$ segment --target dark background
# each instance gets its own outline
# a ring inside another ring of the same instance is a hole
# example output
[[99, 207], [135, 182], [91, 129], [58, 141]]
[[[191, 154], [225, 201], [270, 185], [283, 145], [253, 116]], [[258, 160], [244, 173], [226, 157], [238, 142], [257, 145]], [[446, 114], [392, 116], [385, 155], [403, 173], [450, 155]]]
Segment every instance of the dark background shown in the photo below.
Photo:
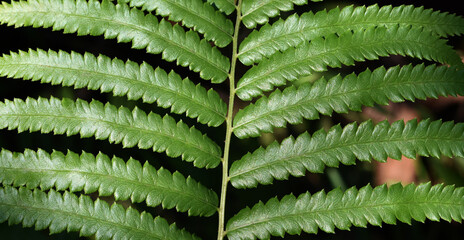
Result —
[[[17, 133], [17, 131], [0, 130], [0, 147], [13, 151], [22, 151], [26, 148], [34, 149], [41, 148], [48, 151], [57, 150], [65, 152], [69, 149], [78, 153], [84, 151], [96, 154], [100, 151], [110, 156], [114, 155], [127, 159], [131, 157], [143, 161], [148, 161], [156, 167], [162, 166], [173, 171], [178, 170], [186, 176], [190, 175], [197, 180], [218, 192], [220, 188], [221, 168], [211, 170], [197, 169], [179, 159], [171, 159], [150, 150], [125, 149], [120, 145], [113, 145], [105, 141], [97, 141], [91, 138], [82, 140], [77, 136], [69, 137], [35, 133]], [[198, 79], [197, 74], [190, 74], [187, 68], [177, 67], [176, 64], [159, 61], [159, 55], [146, 54], [144, 50], [132, 50], [129, 44], [119, 44], [114, 40], [105, 40], [101, 37], [79, 37], [74, 34], [64, 34], [47, 29], [17, 28], [0, 25], [0, 53], [38, 48], [92, 53], [132, 60], [140, 63], [145, 61], [155, 66], [160, 66], [166, 70], [173, 69], [184, 77], [189, 76], [194, 82], [201, 82], [207, 88], [213, 87]], [[373, 182], [373, 164], [358, 163], [357, 167], [351, 166], [342, 166], [338, 169], [328, 170], [329, 174], [309, 174], [302, 178], [291, 178], [287, 181], [277, 181], [273, 186], [260, 186], [256, 189], [244, 190], [229, 189], [227, 219], [246, 206], [251, 206], [260, 200], [264, 201], [276, 195], [281, 196], [291, 193], [298, 194], [308, 191], [313, 193], [323, 189], [355, 186], [360, 187]], [[336, 231], [337, 235], [322, 233], [315, 235], [303, 234], [299, 237], [287, 236], [286, 239], [403, 239], [462, 239], [464, 228], [461, 224], [444, 222], [436, 223], [428, 221], [424, 224], [414, 222], [411, 226], [401, 223], [396, 226], [385, 225], [381, 228], [371, 226], [366, 229], [352, 227], [351, 231]], [[0, 78], [0, 95], [2, 99], [25, 98], [29, 96], [34, 98], [55, 96], [60, 98], [65, 97], [74, 99], [79, 98], [87, 100], [95, 99], [132, 108], [136, 105], [147, 111], [153, 111], [163, 115], [169, 111], [138, 101], [128, 101], [123, 97], [118, 97], [84, 89], [76, 89], [13, 79]], [[275, 135], [265, 135], [258, 139], [241, 140], [233, 139], [232, 146], [232, 160], [238, 159], [247, 152], [255, 149], [261, 144], [266, 144], [275, 139], [281, 140], [282, 136], [297, 135], [303, 131], [313, 132], [322, 127], [338, 123], [345, 124], [351, 119], [359, 117], [359, 113], [336, 115], [332, 118], [323, 117], [320, 121], [306, 121], [302, 124], [279, 130]], [[154, 215], [160, 215], [198, 235], [204, 239], [215, 239], [217, 226], [217, 214], [209, 218], [189, 217], [183, 213], [157, 208], [148, 208], [139, 203], [132, 207], [150, 212]], [[422, 170], [418, 174], [418, 181], [445, 182], [462, 186], [464, 182], [462, 165], [452, 161], [445, 162], [432, 159], [422, 159], [419, 166]], [[0, 225], [0, 239], [80, 239], [77, 233], [49, 235], [48, 231], [35, 231], [31, 228], [23, 228], [18, 225], [9, 227], [6, 222]], [[441, 108], [430, 108], [427, 102], [419, 101], [413, 104], [406, 102], [424, 116], [462, 122], [463, 103], [453, 102]], [[463, 7], [458, 7], [459, 1], [378, 1], [379, 5], [394, 4], [392, 5], [409, 4], [464, 15]], [[410, 59], [395, 56], [357, 65], [356, 67], [346, 67], [334, 71], [346, 73], [384, 64], [388, 66], [400, 64]], [[310, 10], [315, 11], [340, 5], [370, 5], [375, 1], [325, 1], [321, 3], [311, 3], [305, 7], [297, 7], [297, 11], [302, 12]], [[205, 132], [222, 146], [225, 129], [224, 125], [209, 132], [208, 128], [182, 116], [174, 116]], [[451, 37], [449, 43], [459, 51], [463, 49], [464, 37]], [[226, 100], [228, 84], [214, 87]], [[230, 57], [231, 46], [222, 50]], [[238, 102], [237, 105], [243, 107], [244, 103]], [[243, 37], [248, 33], [245, 29]], [[111, 202], [111, 198], [104, 198]]]

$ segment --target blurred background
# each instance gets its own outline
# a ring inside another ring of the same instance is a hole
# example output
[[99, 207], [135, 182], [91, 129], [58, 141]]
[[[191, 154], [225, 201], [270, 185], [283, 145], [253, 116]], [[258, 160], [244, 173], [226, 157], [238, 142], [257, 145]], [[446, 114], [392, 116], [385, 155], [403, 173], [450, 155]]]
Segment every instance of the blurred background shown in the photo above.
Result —
[[[276, 195], [280, 197], [290, 193], [297, 195], [307, 191], [314, 193], [323, 189], [329, 190], [338, 187], [344, 189], [354, 186], [361, 187], [367, 184], [378, 185], [384, 183], [402, 182], [406, 184], [412, 182], [420, 183], [425, 182], [454, 184], [458, 186], [464, 186], [464, 158], [447, 159], [421, 158], [415, 161], [406, 159], [384, 163], [365, 163], [357, 162], [357, 166], [343, 166], [327, 169], [325, 174], [308, 174], [304, 177], [298, 178], [291, 177], [288, 181], [276, 181], [274, 185], [245, 190], [236, 190], [229, 187], [227, 217], [231, 217], [241, 209], [247, 206], [252, 206], [260, 200], [264, 201]], [[425, 118], [449, 120], [464, 122], [464, 98], [457, 97], [393, 104], [387, 107], [366, 108], [361, 112], [351, 112], [347, 114], [335, 114], [331, 117], [323, 117], [319, 120], [309, 121], [283, 129], [278, 129], [272, 134], [264, 134], [259, 138], [243, 140], [232, 139], [232, 160], [238, 159], [248, 152], [282, 139], [290, 135], [297, 136], [306, 131], [311, 133], [322, 128], [327, 129], [336, 124], [344, 125], [354, 121], [363, 121], [370, 118], [377, 122], [386, 119], [390, 121], [401, 119]], [[56, 150], [65, 152], [69, 149], [78, 153], [85, 151], [95, 154], [102, 152], [110, 156], [115, 155], [125, 159], [132, 157], [143, 162], [148, 161], [157, 168], [162, 166], [172, 171], [177, 170], [186, 176], [190, 175], [195, 179], [218, 192], [220, 188], [221, 171], [220, 167], [211, 170], [197, 169], [179, 159], [171, 159], [150, 150], [124, 149], [121, 145], [113, 145], [105, 141], [97, 141], [91, 138], [81, 139], [77, 136], [69, 137], [35, 133], [17, 133], [17, 131], [0, 130], [0, 148], [21, 152], [27, 148], [35, 150], [39, 148], [49, 151]], [[183, 77], [188, 77], [197, 83], [201, 82], [206, 88], [212, 88], [206, 81], [199, 80], [197, 74], [190, 74], [187, 69], [159, 60], [159, 55], [146, 54], [144, 50], [133, 50], [129, 44], [119, 44], [114, 40], [105, 40], [101, 37], [79, 37], [74, 34], [64, 34], [47, 29], [17, 28], [0, 25], [0, 54], [6, 54], [13, 51], [41, 48], [45, 49], [86, 52], [135, 61], [139, 63], [147, 62], [154, 66], [160, 66], [166, 70], [173, 69]], [[430, 239], [462, 239], [464, 227], [458, 223], [436, 222], [428, 221], [424, 224], [414, 222], [412, 226], [400, 223], [396, 226], [385, 225], [381, 228], [371, 226], [366, 229], [352, 227], [351, 231], [336, 231], [335, 235], [321, 232], [317, 235], [286, 236], [286, 239]], [[145, 111], [151, 111], [164, 115], [167, 110], [137, 101], [129, 101], [124, 97], [115, 97], [110, 94], [82, 89], [77, 89], [6, 78], [0, 78], [0, 99], [49, 97], [68, 98], [74, 99], [79, 98], [89, 101], [93, 99], [131, 108], [137, 105]], [[159, 208], [148, 208], [140, 204], [123, 201], [121, 204], [159, 215], [196, 234], [205, 239], [216, 239], [217, 214], [209, 218], [189, 217], [185, 214]], [[0, 239], [80, 239], [77, 233], [49, 235], [48, 231], [35, 231], [31, 228], [24, 228], [3, 223], [0, 226]], [[419, 62], [416, 60], [399, 56], [390, 57], [338, 69], [332, 69], [327, 75], [341, 73], [342, 75], [374, 68], [383, 65], [387, 67]], [[391, 4], [395, 6], [409, 4], [464, 15], [464, 9], [458, 6], [458, 1], [446, 0], [429, 2], [417, 1], [377, 1], [381, 6]], [[297, 7], [297, 12], [316, 11], [351, 5], [372, 5], [375, 1], [342, 1], [326, 0], [319, 3], [311, 3], [305, 7]], [[176, 119], [181, 119], [191, 126], [194, 125], [222, 146], [225, 129], [224, 125], [212, 130], [189, 119], [173, 114]], [[449, 43], [461, 54], [464, 50], [464, 37], [451, 37]], [[213, 87], [227, 100], [227, 84]], [[231, 47], [223, 49], [224, 54], [230, 56]], [[243, 108], [247, 103], [237, 101], [236, 106]], [[242, 38], [250, 32], [244, 28]], [[242, 74], [247, 68], [239, 64]], [[282, 13], [281, 17], [285, 18], [290, 14]], [[111, 202], [115, 200], [109, 198], [103, 198]]]

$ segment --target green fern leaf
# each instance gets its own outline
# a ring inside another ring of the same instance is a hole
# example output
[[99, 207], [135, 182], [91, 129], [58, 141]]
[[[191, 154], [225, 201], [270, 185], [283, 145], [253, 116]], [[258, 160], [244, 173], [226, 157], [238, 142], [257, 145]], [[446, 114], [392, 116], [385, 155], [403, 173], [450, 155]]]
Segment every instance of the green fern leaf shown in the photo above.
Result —
[[[294, 5], [303, 5], [308, 3], [308, 0], [243, 0], [242, 7], [242, 21], [247, 28], [254, 28], [258, 24], [263, 24], [268, 22], [270, 17], [274, 17], [279, 15], [280, 11], [289, 11], [294, 9]], [[315, 2], [319, 2], [323, 0], [310, 0]]]
[[136, 210], [130, 207], [126, 211], [122, 205], [116, 204], [110, 206], [105, 202], [98, 199], [94, 202], [90, 197], [83, 195], [79, 197], [71, 193], [66, 192], [62, 195], [51, 189], [48, 193], [36, 189], [32, 191], [22, 188], [18, 189], [7, 186], [5, 186], [0, 189], [0, 222], [8, 221], [9, 225], [22, 223], [23, 227], [30, 227], [35, 226], [35, 230], [41, 230], [49, 228], [51, 234], [59, 233], [65, 231], [78, 231], [81, 236], [90, 236], [95, 235], [96, 239], [171, 239], [175, 240], [186, 239], [200, 239], [184, 230], [179, 229], [174, 225], [169, 225], [167, 221], [159, 217], [154, 218], [148, 213], [144, 212], [140, 213]]
[[394, 27], [399, 24], [404, 25], [410, 25], [429, 30], [441, 36], [456, 35], [460, 35], [464, 33], [464, 19], [453, 14], [445, 13], [411, 5], [404, 5], [396, 7], [372, 5], [366, 8], [365, 6], [356, 7], [350, 6], [346, 7], [341, 10], [338, 7], [329, 11], [320, 11], [315, 14], [311, 12], [307, 12], [300, 16], [295, 14], [284, 20], [280, 20], [271, 25], [265, 25], [258, 31], [252, 32], [240, 45], [239, 57], [240, 61], [246, 65], [250, 65], [270, 56], [279, 51], [284, 51], [289, 48], [298, 46], [304, 42], [335, 33], [342, 33], [350, 29], [356, 31], [376, 26], [381, 26]]
[[375, 126], [371, 121], [364, 122], [358, 126], [354, 123], [347, 125], [343, 130], [339, 125], [332, 127], [328, 133], [323, 130], [319, 130], [311, 137], [307, 132], [299, 136], [296, 140], [292, 137], [286, 139], [279, 145], [276, 141], [265, 149], [259, 148], [255, 152], [247, 154], [240, 160], [233, 163], [230, 169], [230, 180], [232, 185], [237, 188], [255, 187], [259, 184], [271, 184], [274, 179], [282, 180], [287, 179], [289, 175], [296, 176], [303, 176], [306, 170], [317, 173], [322, 172], [326, 166], [331, 167], [336, 167], [341, 163], [345, 165], [354, 165], [356, 159], [363, 161], [369, 161], [373, 159], [379, 161], [384, 161], [389, 157], [396, 159], [401, 159], [402, 155], [415, 159], [417, 155], [438, 157], [442, 155], [450, 157], [455, 156], [464, 158], [464, 123], [453, 124], [452, 122], [447, 122], [424, 120], [418, 123], [415, 119], [405, 123], [399, 120], [391, 125], [384, 121]]
[[156, 10], [156, 14], [164, 17], [168, 17], [169, 20], [179, 22], [181, 21], [184, 26], [191, 28], [203, 34], [206, 39], [214, 41], [215, 45], [221, 47], [225, 47], [232, 41], [233, 27], [233, 23], [221, 13], [217, 11], [211, 6], [201, 0], [158, 0], [154, 1], [146, 0], [118, 0], [118, 2], [129, 3], [133, 7], [143, 7], [143, 9], [150, 11]]
[[286, 195], [280, 201], [276, 198], [272, 198], [264, 205], [261, 201], [251, 209], [246, 207], [228, 221], [227, 234], [230, 240], [241, 239], [269, 239], [271, 235], [283, 237], [287, 233], [293, 235], [299, 234], [303, 231], [316, 234], [320, 228], [324, 232], [333, 233], [335, 229], [348, 230], [353, 226], [358, 227], [365, 227], [369, 224], [380, 227], [384, 223], [396, 225], [396, 220], [409, 224], [414, 220], [423, 222], [427, 219], [434, 221], [444, 220], [449, 222], [454, 221], [461, 222], [464, 218], [464, 188], [457, 188], [453, 186], [433, 185], [427, 183], [416, 186], [411, 184], [404, 187], [398, 184], [388, 187], [384, 185], [373, 188], [369, 185], [358, 190], [353, 187], [344, 192], [339, 189], [333, 190], [326, 194], [323, 190], [315, 194], [305, 193], [296, 198], [292, 195]]
[[207, 2], [212, 4], [213, 3], [215, 4], [217, 8], [228, 15], [235, 11], [235, 5], [234, 0], [207, 0]]
[[426, 67], [422, 64], [417, 66], [408, 65], [403, 67], [393, 67], [387, 70], [381, 67], [373, 71], [368, 70], [358, 75], [351, 74], [343, 78], [339, 75], [327, 81], [323, 78], [317, 81], [312, 85], [308, 83], [302, 84], [299, 88], [289, 87], [282, 92], [277, 90], [268, 97], [263, 97], [256, 102], [239, 111], [234, 120], [234, 134], [240, 138], [259, 136], [260, 132], [272, 132], [273, 127], [285, 127], [287, 122], [298, 125], [303, 119], [319, 119], [319, 112], [325, 115], [331, 115], [334, 111], [338, 113], [345, 113], [350, 110], [361, 111], [361, 106], [371, 106], [375, 104], [388, 105], [390, 101], [395, 102], [412, 101], [429, 97], [435, 98], [439, 96], [458, 95], [464, 95], [464, 72], [445, 66], [438, 67], [434, 64]]
[[186, 212], [190, 215], [199, 216], [210, 216], [217, 211], [218, 199], [216, 193], [200, 184], [190, 177], [186, 178], [178, 172], [172, 174], [167, 170], [162, 168], [157, 170], [147, 162], [142, 166], [138, 160], [130, 159], [126, 164], [122, 159], [115, 157], [111, 158], [101, 153], [96, 156], [85, 152], [80, 155], [69, 151], [66, 155], [60, 152], [54, 151], [51, 155], [41, 149], [37, 151], [27, 150], [23, 153], [12, 153], [7, 150], [2, 150], [0, 154], [0, 181], [5, 185], [11, 184], [15, 187], [24, 186], [30, 189], [39, 188], [44, 191], [54, 188], [58, 191], [68, 190], [72, 192], [83, 191], [87, 194], [99, 191], [99, 196], [107, 196], [114, 195], [115, 200], [126, 200], [130, 198], [132, 202], [139, 202], [146, 201], [147, 205], [153, 207], [160, 205], [168, 209], [175, 207], [177, 211]]
[[355, 61], [375, 60], [380, 56], [387, 56], [391, 54], [403, 55], [455, 65], [462, 65], [461, 60], [454, 50], [446, 44], [445, 40], [441, 39], [427, 31], [418, 28], [402, 27], [387, 28], [379, 27], [356, 32], [348, 31], [338, 37], [334, 35], [330, 35], [325, 38], [318, 38], [309, 43], [305, 43], [281, 53], [274, 54], [271, 58], [263, 61], [249, 70], [240, 80], [237, 87], [237, 95], [243, 100], [248, 100], [259, 95], [264, 91], [270, 90], [275, 86], [280, 86], [286, 83], [286, 80], [295, 80], [299, 77], [309, 75], [315, 72], [327, 71], [327, 67], [340, 67], [344, 65], [353, 65]]
[[94, 0], [87, 2], [83, 0], [30, 0], [26, 2], [14, 2], [10, 4], [3, 2], [0, 8], [0, 22], [17, 27], [27, 26], [40, 27], [51, 27], [55, 30], [62, 30], [66, 33], [72, 33], [77, 32], [78, 35], [90, 35], [94, 36], [103, 35], [107, 39], [117, 38], [118, 42], [132, 42], [132, 46], [137, 49], [146, 48], [147, 52], [155, 54], [162, 53], [163, 60], [176, 61], [178, 65], [187, 66], [192, 70], [199, 73], [202, 78], [217, 83], [224, 81], [227, 77], [230, 64], [227, 57], [223, 56], [218, 49], [213, 47], [205, 40], [201, 40], [197, 33], [193, 31], [185, 32], [180, 25], [173, 25], [164, 19], [159, 22], [155, 16], [149, 14], [145, 15], [140, 9], [130, 9], [126, 4], [116, 5], [106, 0], [101, 3]]
[[60, 100], [53, 97], [49, 99], [40, 98], [37, 100], [29, 98], [25, 101], [18, 99], [11, 101], [0, 102], [0, 128], [16, 129], [20, 132], [27, 131], [40, 131], [44, 133], [48, 133], [72, 135], [79, 134], [84, 138], [93, 136], [97, 139], [107, 139], [112, 143], [121, 143], [125, 147], [137, 146], [142, 149], [152, 148], [158, 152], [164, 152], [171, 157], [181, 156], [184, 161], [193, 162], [195, 166], [200, 167], [215, 168], [220, 162], [221, 150], [219, 146], [206, 136], [193, 127], [189, 128], [185, 123], [181, 122], [176, 123], [174, 119], [168, 115], [162, 117], [154, 113], [147, 114], [136, 107], [132, 112], [124, 107], [117, 108], [109, 103], [105, 105], [95, 100], [90, 103], [82, 100], [73, 101], [68, 99]]
[[82, 55], [74, 52], [70, 54], [62, 51], [56, 52], [50, 50], [46, 52], [40, 49], [37, 51], [31, 50], [27, 52], [11, 53], [0, 58], [0, 76], [5, 76], [36, 81], [40, 80], [45, 83], [58, 84], [79, 88], [86, 87], [93, 90], [99, 89], [103, 92], [112, 92], [116, 95], [128, 95], [128, 99], [135, 100], [142, 98], [144, 102], [151, 103], [157, 101], [158, 105], [165, 108], [172, 107], [171, 111], [179, 114], [183, 113], [192, 118], [198, 118], [199, 122], [214, 126], [219, 126], [224, 122], [227, 109], [226, 105], [214, 90], [207, 91], [199, 84], [195, 86], [189, 79], [182, 80], [180, 76], [173, 72], [168, 74], [160, 68], [154, 69], [146, 63], [140, 65], [131, 61], [124, 62], [118, 59], [111, 59], [105, 56], [96, 57], [89, 53]]

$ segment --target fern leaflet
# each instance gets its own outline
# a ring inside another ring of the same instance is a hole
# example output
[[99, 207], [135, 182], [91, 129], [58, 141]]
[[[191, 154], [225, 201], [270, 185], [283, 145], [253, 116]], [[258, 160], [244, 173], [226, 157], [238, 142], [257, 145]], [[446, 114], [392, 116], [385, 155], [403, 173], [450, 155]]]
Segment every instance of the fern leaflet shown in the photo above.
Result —
[[27, 149], [24, 153], [13, 153], [3, 149], [0, 154], [0, 180], [4, 185], [25, 186], [30, 189], [39, 188], [44, 191], [54, 188], [58, 191], [68, 190], [72, 192], [83, 191], [87, 194], [99, 191], [99, 196], [107, 196], [114, 195], [115, 200], [126, 200], [130, 198], [132, 202], [139, 202], [146, 201], [147, 205], [154, 207], [162, 204], [163, 208], [171, 209], [175, 207], [177, 211], [186, 212], [195, 216], [210, 216], [217, 211], [218, 199], [216, 194], [191, 178], [186, 178], [178, 172], [172, 174], [167, 170], [162, 168], [157, 170], [146, 162], [143, 167], [138, 160], [130, 159], [126, 164], [122, 159], [115, 157], [111, 158], [101, 153], [96, 156], [84, 152], [80, 155], [69, 151], [66, 155], [60, 152], [54, 151], [51, 155], [40, 149], [36, 152]]
[[368, 161], [372, 158], [378, 161], [384, 161], [389, 157], [400, 160], [402, 155], [415, 159], [417, 155], [438, 157], [442, 155], [450, 157], [455, 156], [464, 157], [464, 123], [458, 123], [424, 120], [419, 122], [412, 120], [405, 123], [399, 120], [391, 125], [385, 121], [381, 122], [375, 126], [370, 120], [359, 125], [352, 123], [342, 129], [339, 125], [332, 127], [328, 133], [323, 130], [316, 131], [311, 138], [307, 132], [299, 136], [296, 140], [292, 137], [283, 140], [281, 144], [274, 142], [265, 149], [261, 148], [252, 153], [248, 153], [240, 160], [233, 163], [230, 169], [230, 181], [235, 188], [255, 187], [259, 184], [271, 184], [274, 179], [282, 180], [287, 179], [289, 175], [296, 176], [303, 176], [306, 170], [318, 173], [322, 172], [326, 166], [331, 167], [336, 167], [341, 163], [345, 165], [355, 164], [355, 160]]
[[229, 239], [269, 239], [271, 235], [283, 237], [287, 233], [293, 235], [299, 234], [303, 231], [309, 233], [317, 233], [319, 228], [325, 232], [333, 233], [335, 229], [348, 230], [353, 226], [360, 227], [365, 227], [369, 224], [376, 226], [381, 226], [383, 222], [396, 225], [396, 219], [402, 222], [410, 224], [412, 219], [422, 223], [427, 219], [435, 221], [445, 220], [449, 222], [454, 221], [461, 222], [464, 218], [464, 188], [457, 188], [440, 184], [431, 186], [430, 182], [416, 186], [412, 183], [404, 187], [398, 184], [388, 187], [384, 185], [373, 188], [369, 185], [358, 190], [353, 187], [344, 192], [339, 189], [332, 190], [327, 194], [323, 191], [314, 194], [306, 193], [301, 195], [297, 198], [292, 195], [284, 196], [280, 201], [276, 198], [272, 198], [264, 205], [261, 201], [251, 209], [247, 208], [243, 209], [228, 222], [227, 233]]
[[[242, 7], [242, 21], [247, 28], [254, 28], [258, 24], [263, 24], [268, 22], [270, 17], [274, 17], [279, 15], [280, 11], [288, 11], [293, 10], [294, 5], [303, 5], [308, 3], [308, 0], [243, 0]], [[310, 0], [314, 2], [319, 2], [323, 0]]]
[[235, 11], [235, 5], [234, 0], [207, 0], [208, 3], [214, 3], [218, 9], [225, 13], [229, 15], [230, 14]]
[[77, 32], [78, 35], [90, 35], [94, 36], [103, 35], [107, 39], [117, 38], [118, 42], [132, 42], [132, 46], [137, 49], [146, 48], [147, 52], [155, 54], [162, 53], [162, 58], [168, 61], [176, 61], [178, 65], [187, 66], [192, 70], [199, 73], [202, 78], [217, 83], [224, 81], [227, 77], [230, 64], [227, 57], [223, 56], [217, 48], [213, 48], [206, 40], [201, 40], [197, 33], [193, 31], [185, 32], [180, 25], [174, 25], [164, 20], [158, 21], [156, 17], [150, 14], [146, 15], [139, 9], [131, 9], [125, 4], [115, 5], [107, 0], [100, 3], [95, 0], [86, 1], [82, 0], [30, 0], [26, 2], [14, 2], [10, 4], [3, 2], [0, 8], [0, 22], [17, 27], [25, 26], [42, 27], [53, 27], [53, 30], [62, 30], [66, 33], [72, 33]]
[[440, 96], [457, 95], [464, 95], [464, 72], [445, 66], [430, 65], [426, 67], [422, 64], [417, 66], [408, 65], [403, 67], [393, 67], [387, 70], [381, 67], [373, 71], [368, 70], [358, 75], [351, 74], [343, 78], [339, 75], [327, 81], [323, 78], [317, 81], [313, 85], [309, 83], [302, 84], [299, 88], [290, 87], [281, 92], [277, 90], [268, 97], [263, 97], [256, 102], [239, 111], [234, 120], [234, 134], [240, 138], [259, 136], [260, 132], [272, 132], [273, 127], [285, 127], [287, 122], [294, 124], [302, 123], [302, 119], [319, 119], [319, 112], [325, 115], [331, 115], [334, 111], [338, 113], [345, 113], [350, 110], [361, 111], [361, 106], [371, 106], [375, 104], [388, 105], [390, 101], [395, 102], [401, 102], [405, 100], [413, 101], [417, 99], [424, 99], [428, 97], [436, 98]]
[[30, 50], [26, 52], [11, 53], [0, 58], [0, 76], [5, 76], [49, 83], [80, 88], [85, 87], [94, 90], [99, 89], [103, 92], [112, 92], [116, 95], [128, 95], [128, 99], [135, 100], [142, 98], [144, 102], [151, 103], [157, 101], [158, 105], [165, 108], [171, 107], [172, 112], [183, 113], [192, 118], [198, 118], [199, 122], [214, 126], [218, 126], [224, 122], [227, 109], [226, 105], [214, 90], [207, 91], [200, 85], [195, 85], [188, 79], [182, 80], [180, 76], [173, 71], [168, 74], [160, 68], [154, 69], [145, 62], [140, 65], [131, 61], [124, 62], [118, 59], [111, 59], [101, 55], [97, 57], [89, 53], [82, 55], [74, 52], [70, 54], [63, 51], [55, 52], [51, 50], [47, 52], [39, 49], [38, 51]]
[[29, 98], [25, 101], [18, 99], [11, 101], [0, 102], [0, 128], [16, 129], [20, 132], [27, 131], [40, 131], [44, 133], [48, 133], [72, 135], [79, 134], [83, 137], [95, 136], [96, 139], [107, 139], [112, 143], [121, 143], [125, 147], [137, 146], [142, 149], [152, 148], [158, 152], [164, 152], [171, 157], [181, 156], [184, 161], [193, 162], [195, 166], [200, 167], [215, 168], [220, 162], [221, 150], [219, 146], [206, 136], [193, 127], [189, 128], [185, 123], [181, 122], [176, 123], [174, 119], [168, 115], [162, 117], [154, 113], [147, 114], [138, 108], [131, 111], [124, 107], [117, 108], [109, 103], [105, 105], [95, 100], [90, 103], [79, 99], [75, 101], [67, 99], [60, 100], [53, 97], [49, 99], [40, 98], [37, 100]]
[[280, 86], [286, 83], [286, 80], [295, 80], [302, 76], [309, 75], [314, 72], [326, 71], [328, 67], [341, 67], [341, 65], [353, 65], [355, 61], [375, 60], [380, 56], [386, 56], [393, 54], [408, 56], [455, 65], [462, 65], [460, 58], [450, 46], [443, 40], [422, 29], [406, 27], [388, 28], [379, 27], [353, 33], [349, 31], [338, 37], [334, 35], [316, 39], [309, 43], [305, 43], [282, 53], [278, 53], [250, 69], [240, 80], [237, 85], [237, 96], [243, 100], [248, 100], [259, 95], [264, 91], [269, 91], [275, 86]]
[[424, 28], [432, 32], [441, 36], [456, 35], [460, 35], [464, 33], [464, 19], [453, 14], [445, 13], [411, 5], [404, 5], [396, 7], [372, 5], [368, 7], [362, 6], [356, 7], [350, 6], [346, 7], [341, 10], [338, 7], [329, 11], [320, 11], [315, 14], [310, 11], [299, 16], [295, 14], [284, 20], [281, 19], [271, 25], [265, 25], [258, 31], [253, 32], [240, 44], [239, 58], [241, 62], [247, 65], [258, 62], [270, 56], [279, 51], [284, 51], [291, 47], [295, 47], [305, 42], [321, 37], [336, 33], [342, 33], [350, 29], [356, 31], [376, 26], [381, 26], [394, 27], [399, 24], [406, 26], [410, 25], [415, 27]]
[[24, 227], [28, 227], [35, 226], [36, 231], [49, 228], [51, 234], [66, 231], [79, 231], [81, 236], [90, 236], [95, 235], [97, 239], [171, 239], [175, 240], [186, 239], [200, 239], [183, 230], [179, 230], [175, 225], [169, 225], [167, 221], [159, 217], [154, 218], [148, 213], [144, 212], [140, 213], [136, 210], [129, 207], [126, 211], [122, 205], [116, 204], [110, 206], [105, 202], [98, 199], [94, 202], [87, 196], [83, 195], [79, 197], [66, 191], [63, 195], [51, 189], [48, 193], [36, 189], [32, 191], [22, 188], [18, 189], [7, 186], [5, 186], [0, 189], [0, 223], [8, 220], [9, 224], [18, 224], [22, 222]]
[[191, 28], [203, 34], [207, 40], [213, 40], [216, 45], [220, 47], [225, 47], [232, 41], [233, 25], [231, 21], [225, 17], [222, 13], [215, 11], [213, 7], [205, 3], [201, 0], [159, 0], [155, 1], [145, 0], [118, 0], [118, 2], [130, 3], [130, 6], [140, 7], [151, 12], [152, 11], [156, 10], [156, 14], [160, 15], [164, 17], [168, 17], [169, 20], [178, 22], [181, 21], [184, 26]]

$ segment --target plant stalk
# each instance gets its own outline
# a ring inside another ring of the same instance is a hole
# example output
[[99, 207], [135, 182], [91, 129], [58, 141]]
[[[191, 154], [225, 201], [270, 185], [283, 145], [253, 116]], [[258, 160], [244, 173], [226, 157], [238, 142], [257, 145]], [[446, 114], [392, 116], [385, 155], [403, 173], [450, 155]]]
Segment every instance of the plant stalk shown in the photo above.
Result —
[[236, 11], [237, 15], [235, 24], [235, 28], [233, 38], [233, 49], [231, 63], [231, 67], [229, 75], [229, 89], [230, 93], [229, 96], [228, 111], [226, 121], [226, 133], [224, 149], [224, 155], [222, 161], [222, 182], [220, 198], [220, 205], [218, 211], [219, 215], [218, 230], [217, 240], [223, 240], [226, 234], [225, 227], [225, 219], [226, 197], [229, 180], [228, 172], [229, 164], [230, 146], [231, 138], [233, 131], [233, 125], [232, 127], [235, 93], [235, 73], [236, 65], [238, 57], [238, 40], [239, 30], [241, 22], [241, 8], [242, 0], [238, 0], [236, 7]]

